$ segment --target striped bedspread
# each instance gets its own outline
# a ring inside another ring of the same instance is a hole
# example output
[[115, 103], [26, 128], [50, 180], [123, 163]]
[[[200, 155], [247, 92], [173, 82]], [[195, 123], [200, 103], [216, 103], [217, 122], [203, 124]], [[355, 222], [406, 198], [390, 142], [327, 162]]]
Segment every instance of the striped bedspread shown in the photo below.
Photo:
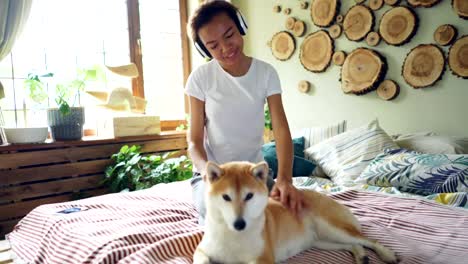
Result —
[[[35, 209], [24, 218], [7, 237], [18, 262], [29, 263], [191, 263], [191, 256], [203, 234], [202, 228], [196, 224], [197, 213], [191, 203], [189, 182], [183, 182], [159, 185], [150, 189], [131, 193], [111, 194], [72, 202], [44, 205]], [[328, 195], [349, 207], [360, 220], [365, 235], [393, 249], [401, 259], [401, 263], [468, 263], [468, 211], [449, 207], [421, 199], [391, 196], [386, 194], [353, 190], [349, 190]], [[349, 252], [310, 249], [288, 260], [287, 263], [353, 263], [353, 258]], [[60, 214], [56, 212], [72, 207], [80, 207], [83, 211], [67, 214]], [[382, 263], [373, 252], [369, 252], [370, 263]]]

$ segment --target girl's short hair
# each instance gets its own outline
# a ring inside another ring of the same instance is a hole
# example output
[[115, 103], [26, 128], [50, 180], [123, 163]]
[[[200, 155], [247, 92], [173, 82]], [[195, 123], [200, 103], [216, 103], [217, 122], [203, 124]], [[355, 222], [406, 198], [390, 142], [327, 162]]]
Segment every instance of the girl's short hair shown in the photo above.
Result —
[[216, 0], [214, 1], [207, 1], [197, 8], [191, 17], [190, 22], [190, 31], [191, 37], [194, 42], [201, 43], [201, 40], [199, 39], [198, 32], [200, 28], [207, 24], [216, 16], [223, 13], [227, 14], [230, 19], [236, 24], [237, 28], [241, 31], [241, 27], [240, 22], [237, 16], [238, 8], [226, 1]]

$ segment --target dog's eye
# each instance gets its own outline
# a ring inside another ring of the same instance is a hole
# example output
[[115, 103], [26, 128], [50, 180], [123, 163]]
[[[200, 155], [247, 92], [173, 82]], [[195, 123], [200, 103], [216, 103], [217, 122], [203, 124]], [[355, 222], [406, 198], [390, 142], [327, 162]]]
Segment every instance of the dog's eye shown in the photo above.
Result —
[[245, 202], [246, 201], [250, 200], [253, 196], [253, 193], [248, 193], [245, 198]]
[[229, 202], [230, 200], [231, 202], [231, 199], [228, 195], [224, 194], [222, 196], [224, 200]]

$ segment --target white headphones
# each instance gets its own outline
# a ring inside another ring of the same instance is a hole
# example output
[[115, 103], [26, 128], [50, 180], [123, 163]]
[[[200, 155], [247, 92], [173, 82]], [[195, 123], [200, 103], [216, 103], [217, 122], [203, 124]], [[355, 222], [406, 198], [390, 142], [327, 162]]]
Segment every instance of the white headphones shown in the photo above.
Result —
[[[245, 19], [239, 10], [238, 11], [237, 9], [236, 14], [237, 19], [233, 20], [236, 25], [241, 35], [246, 35], [248, 27], [246, 21], [245, 23]], [[197, 50], [204, 58], [211, 59], [212, 57], [208, 50], [207, 49], [198, 37], [196, 38], [199, 39], [195, 41], [194, 44]]]

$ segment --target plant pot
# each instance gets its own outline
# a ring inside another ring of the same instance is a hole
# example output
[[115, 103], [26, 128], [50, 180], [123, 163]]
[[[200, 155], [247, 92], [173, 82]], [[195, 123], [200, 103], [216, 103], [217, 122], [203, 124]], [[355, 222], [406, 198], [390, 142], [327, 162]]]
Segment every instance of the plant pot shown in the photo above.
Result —
[[27, 127], [23, 128], [3, 127], [3, 128], [7, 142], [11, 144], [16, 144], [39, 143], [43, 143], [47, 139], [48, 133], [48, 127]]
[[47, 116], [48, 124], [51, 130], [51, 134], [52, 138], [56, 141], [63, 140], [78, 140], [82, 138], [83, 134], [83, 127], [85, 120], [84, 107], [70, 107], [70, 114], [64, 115], [56, 108], [51, 108], [47, 110]]

